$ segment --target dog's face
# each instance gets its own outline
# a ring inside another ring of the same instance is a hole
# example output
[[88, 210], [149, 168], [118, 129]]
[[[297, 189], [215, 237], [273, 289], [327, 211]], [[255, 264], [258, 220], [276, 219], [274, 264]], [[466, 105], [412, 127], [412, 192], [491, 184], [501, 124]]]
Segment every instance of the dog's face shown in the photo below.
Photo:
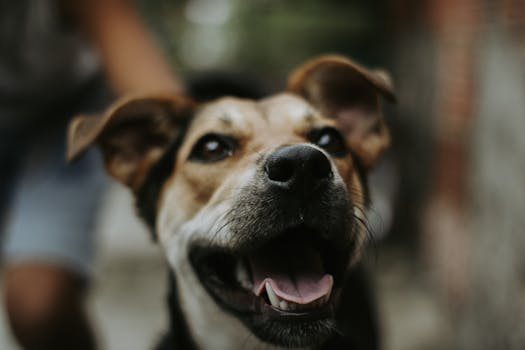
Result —
[[95, 119], [82, 117], [73, 122], [70, 132], [70, 156], [75, 157], [95, 140], [101, 145], [108, 172], [135, 191], [139, 211], [153, 229], [175, 273], [182, 307], [195, 340], [202, 347], [235, 348], [253, 333], [252, 341], [288, 347], [306, 347], [318, 345], [330, 338], [336, 328], [334, 317], [346, 271], [359, 256], [365, 239], [363, 223], [366, 201], [365, 174], [389, 143], [388, 132], [380, 114], [380, 97], [393, 98], [390, 83], [383, 73], [368, 71], [352, 62], [338, 57], [323, 57], [301, 67], [291, 76], [288, 92], [257, 101], [226, 97], [200, 106], [180, 97], [154, 97], [128, 100], [117, 105], [104, 116]]

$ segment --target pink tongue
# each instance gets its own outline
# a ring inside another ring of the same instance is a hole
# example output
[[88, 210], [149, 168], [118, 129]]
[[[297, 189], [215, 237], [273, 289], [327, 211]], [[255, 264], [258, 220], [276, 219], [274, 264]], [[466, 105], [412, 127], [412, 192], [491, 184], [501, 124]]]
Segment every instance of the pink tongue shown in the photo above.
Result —
[[252, 291], [257, 295], [261, 295], [265, 289], [265, 282], [269, 283], [277, 296], [281, 299], [299, 304], [307, 304], [330, 295], [333, 284], [333, 277], [325, 272], [322, 263], [320, 255], [310, 243], [285, 244], [275, 243], [259, 251], [253, 256], [249, 258], [253, 279], [253, 287]]

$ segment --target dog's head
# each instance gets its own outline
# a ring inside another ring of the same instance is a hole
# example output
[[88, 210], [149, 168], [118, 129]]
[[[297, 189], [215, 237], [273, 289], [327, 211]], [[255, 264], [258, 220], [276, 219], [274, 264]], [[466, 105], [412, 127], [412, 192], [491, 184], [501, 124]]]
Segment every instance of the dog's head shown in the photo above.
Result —
[[345, 273], [361, 252], [366, 234], [362, 223], [367, 200], [365, 175], [389, 144], [389, 133], [381, 115], [381, 98], [394, 99], [390, 80], [384, 72], [368, 70], [343, 57], [325, 56], [304, 64], [291, 75], [287, 92], [257, 101], [225, 97], [200, 106], [186, 98], [169, 96], [134, 98], [119, 102], [102, 117], [77, 117], [69, 128], [69, 159], [75, 158], [92, 143], [97, 143], [102, 150], [107, 171], [134, 191], [139, 212], [149, 225], [160, 243], [175, 273], [183, 310], [195, 341], [202, 346], [210, 345], [206, 339], [212, 339], [215, 348], [228, 347], [252, 334], [257, 341], [290, 347], [315, 346], [327, 340], [334, 330], [334, 314]]

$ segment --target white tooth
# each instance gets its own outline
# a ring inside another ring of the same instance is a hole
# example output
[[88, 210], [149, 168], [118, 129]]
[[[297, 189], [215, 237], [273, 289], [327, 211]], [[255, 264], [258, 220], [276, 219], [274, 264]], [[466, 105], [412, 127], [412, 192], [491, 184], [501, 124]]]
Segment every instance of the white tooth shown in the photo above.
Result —
[[282, 300], [282, 302], [281, 300], [279, 306], [281, 310], [288, 310], [289, 308], [288, 303], [286, 301]]
[[238, 260], [236, 266], [235, 271], [237, 280], [242, 287], [246, 289], [252, 289], [253, 285], [251, 281], [247, 270], [244, 264], [241, 260]]
[[279, 298], [277, 296], [271, 287], [268, 281], [267, 283], [266, 281], [265, 286], [267, 294], [272, 306], [279, 308], [280, 306]]

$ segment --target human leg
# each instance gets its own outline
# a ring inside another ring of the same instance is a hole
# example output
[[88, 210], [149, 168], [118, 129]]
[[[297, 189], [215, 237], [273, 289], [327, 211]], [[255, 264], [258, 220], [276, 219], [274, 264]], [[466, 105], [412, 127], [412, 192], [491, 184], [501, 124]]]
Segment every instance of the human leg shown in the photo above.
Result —
[[94, 251], [93, 247], [92, 224], [99, 193], [104, 185], [103, 175], [92, 164], [97, 161], [94, 153], [71, 167], [64, 164], [63, 136], [56, 133], [43, 140], [38, 140], [30, 153], [19, 178], [19, 185], [14, 193], [11, 209], [8, 215], [3, 248], [5, 299], [6, 308], [13, 333], [24, 349], [93, 349], [95, 343], [85, 310], [86, 292], [93, 262]]

